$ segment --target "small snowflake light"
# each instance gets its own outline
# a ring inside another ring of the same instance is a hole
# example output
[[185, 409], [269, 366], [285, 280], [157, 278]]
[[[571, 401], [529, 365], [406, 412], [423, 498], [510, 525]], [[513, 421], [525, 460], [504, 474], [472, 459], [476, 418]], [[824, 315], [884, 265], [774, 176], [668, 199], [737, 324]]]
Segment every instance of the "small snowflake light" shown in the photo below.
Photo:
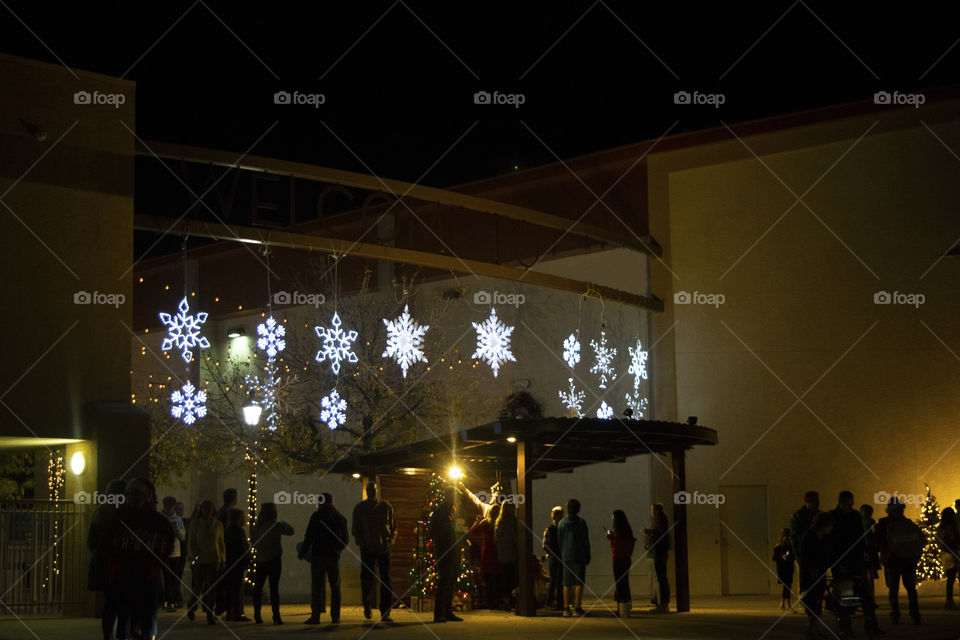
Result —
[[576, 364], [580, 362], [581, 357], [580, 355], [581, 345], [575, 334], [571, 333], [569, 337], [563, 342], [563, 359], [571, 369], [575, 367]]
[[585, 392], [579, 391], [575, 388], [573, 378], [569, 378], [569, 391], [565, 391], [561, 390], [557, 392], [563, 405], [567, 410], [569, 417], [583, 417], [582, 410], [582, 406], [585, 396]]
[[596, 417], [600, 419], [610, 419], [613, 417], [614, 413], [613, 409], [604, 401], [603, 401], [597, 411]]
[[639, 387], [639, 379], [648, 379], [648, 375], [646, 366], [648, 358], [648, 352], [643, 350], [641, 341], [638, 339], [636, 343], [636, 347], [628, 347], [631, 358], [631, 363], [628, 369], [628, 373], [634, 376], [634, 388]]
[[403, 314], [394, 320], [390, 321], [383, 319], [387, 329], [387, 346], [381, 357], [394, 359], [401, 367], [403, 376], [405, 379], [409, 367], [416, 362], [427, 362], [422, 348], [424, 335], [429, 328], [428, 324], [420, 327], [410, 316], [407, 305], [405, 305]]
[[600, 379], [598, 385], [599, 389], [605, 389], [608, 382], [615, 379], [615, 372], [612, 366], [612, 362], [617, 352], [616, 348], [607, 347], [605, 332], [601, 330], [601, 339], [599, 343], [595, 340], [591, 340], [591, 345], [594, 351], [595, 357], [595, 363], [589, 372], [599, 375]]
[[626, 404], [633, 412], [631, 418], [636, 419], [643, 419], [646, 415], [648, 404], [648, 399], [640, 395], [638, 391], [636, 391], [632, 394], [626, 394], [625, 397]]
[[342, 399], [336, 389], [335, 389], [321, 399], [321, 407], [320, 420], [327, 424], [328, 428], [333, 430], [345, 423], [347, 404], [346, 400]]
[[477, 348], [471, 357], [475, 359], [485, 359], [492, 369], [494, 377], [497, 377], [501, 363], [508, 361], [516, 361], [511, 349], [511, 335], [514, 330], [514, 326], [507, 326], [501, 322], [497, 316], [495, 308], [491, 308], [491, 315], [482, 323], [471, 323], [477, 333]]
[[198, 419], [202, 418], [206, 415], [207, 411], [205, 404], [207, 397], [206, 391], [200, 390], [196, 390], [193, 384], [188, 381], [182, 388], [174, 391], [171, 395], [171, 413], [173, 417], [180, 419], [187, 425], [191, 425]]
[[341, 320], [335, 311], [331, 321], [331, 326], [328, 330], [319, 326], [315, 327], [316, 334], [323, 342], [315, 358], [317, 362], [330, 361], [332, 370], [335, 375], [339, 373], [341, 361], [345, 360], [351, 363], [356, 363], [359, 359], [352, 349], [352, 344], [356, 339], [358, 335], [356, 331], [345, 332], [341, 327]]
[[161, 350], [166, 351], [175, 347], [180, 350], [183, 360], [188, 363], [192, 361], [193, 354], [190, 348], [195, 346], [204, 349], [209, 348], [210, 344], [207, 338], [200, 335], [200, 325], [206, 322], [208, 316], [207, 312], [200, 312], [195, 315], [189, 315], [189, 304], [185, 296], [178, 305], [178, 313], [174, 315], [163, 312], [159, 314], [160, 319], [168, 328], [168, 335], [161, 344]]
[[258, 340], [257, 345], [259, 349], [266, 352], [268, 358], [272, 359], [276, 357], [278, 353], [285, 348], [285, 336], [286, 328], [271, 316], [266, 319], [266, 321], [257, 326]]

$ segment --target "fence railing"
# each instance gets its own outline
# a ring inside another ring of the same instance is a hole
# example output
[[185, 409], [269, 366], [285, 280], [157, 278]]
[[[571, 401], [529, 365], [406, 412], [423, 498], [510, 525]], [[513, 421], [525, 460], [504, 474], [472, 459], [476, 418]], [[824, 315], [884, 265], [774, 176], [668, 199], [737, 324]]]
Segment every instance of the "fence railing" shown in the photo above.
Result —
[[86, 581], [86, 554], [84, 546], [86, 531], [84, 506], [65, 501], [21, 500], [0, 503], [0, 604], [0, 615], [62, 615], [65, 607], [79, 604]]

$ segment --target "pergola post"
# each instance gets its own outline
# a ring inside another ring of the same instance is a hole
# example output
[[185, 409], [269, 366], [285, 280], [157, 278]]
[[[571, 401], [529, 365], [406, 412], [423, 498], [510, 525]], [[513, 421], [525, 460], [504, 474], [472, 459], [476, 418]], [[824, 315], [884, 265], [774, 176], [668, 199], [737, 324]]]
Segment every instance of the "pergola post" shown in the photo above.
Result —
[[[676, 604], [678, 612], [686, 612], [690, 610], [689, 564], [688, 560], [687, 537], [686, 502], [675, 499], [673, 512], [674, 526], [675, 569], [676, 587]], [[685, 462], [685, 447], [679, 446], [672, 450], [673, 491], [674, 495], [686, 491]]]
[[518, 582], [517, 615], [532, 617], [536, 615], [536, 604], [534, 586], [534, 576], [531, 570], [533, 551], [533, 539], [532, 535], [533, 517], [533, 504], [532, 477], [528, 474], [527, 465], [531, 456], [530, 445], [525, 441], [518, 441], [516, 445], [517, 449], [517, 481], [519, 495], [516, 500], [517, 504], [519, 524], [518, 547]]

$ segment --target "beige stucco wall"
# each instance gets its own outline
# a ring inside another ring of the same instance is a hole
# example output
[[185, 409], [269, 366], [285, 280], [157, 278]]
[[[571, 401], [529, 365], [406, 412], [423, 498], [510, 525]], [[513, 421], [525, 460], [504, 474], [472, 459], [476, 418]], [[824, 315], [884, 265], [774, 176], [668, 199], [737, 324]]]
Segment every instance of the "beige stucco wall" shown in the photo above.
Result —
[[[130, 82], [78, 71], [75, 77], [64, 67], [0, 55], [0, 194], [7, 207], [0, 206], [0, 234], [3, 238], [3, 297], [8, 307], [2, 321], [6, 364], [0, 382], [9, 410], [0, 411], [0, 435], [81, 438], [81, 409], [87, 402], [103, 400], [120, 401], [129, 399], [129, 344], [124, 335], [131, 318], [131, 274], [126, 272], [132, 256], [133, 166], [134, 137], [127, 128], [135, 129], [134, 85]], [[74, 295], [79, 291], [122, 294], [126, 302], [117, 307], [104, 304], [74, 305]], [[118, 108], [109, 105], [75, 104], [74, 93], [122, 94], [125, 102]], [[28, 130], [28, 125], [47, 134], [42, 142]]]
[[[918, 493], [928, 481], [944, 507], [960, 496], [956, 443], [960, 437], [957, 420], [960, 337], [956, 291], [960, 259], [945, 259], [929, 269], [960, 235], [960, 219], [957, 215], [960, 124], [945, 115], [951, 105], [939, 105], [929, 111], [879, 113], [828, 125], [747, 138], [745, 144], [762, 156], [760, 162], [738, 141], [653, 157], [650, 162], [652, 234], [665, 244], [665, 257], [675, 276], [654, 266], [653, 287], [667, 299], [667, 312], [654, 320], [654, 334], [676, 322], [672, 338], [657, 355], [659, 409], [664, 413], [674, 392], [677, 416], [694, 415], [719, 431], [719, 447], [694, 451], [689, 459], [690, 488], [710, 493], [722, 485], [767, 485], [767, 540], [773, 540], [808, 488], [820, 490], [823, 504], [832, 508], [841, 489], [853, 490], [857, 503], [870, 502], [878, 490]], [[716, 508], [689, 508], [692, 592], [721, 592], [720, 539], [727, 531]], [[674, 292], [722, 293], [727, 300], [719, 307], [673, 304]], [[873, 304], [877, 291], [925, 294], [922, 307]], [[769, 551], [762, 550], [754, 571], [767, 572]], [[781, 181], [799, 196], [812, 186], [801, 205]], [[667, 379], [673, 368], [675, 387]]]

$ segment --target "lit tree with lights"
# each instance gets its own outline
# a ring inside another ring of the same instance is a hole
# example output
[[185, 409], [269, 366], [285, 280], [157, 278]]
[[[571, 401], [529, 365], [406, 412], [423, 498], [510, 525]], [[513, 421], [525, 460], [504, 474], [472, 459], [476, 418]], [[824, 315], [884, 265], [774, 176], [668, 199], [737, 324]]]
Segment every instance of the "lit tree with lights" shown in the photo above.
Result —
[[[427, 525], [424, 534], [424, 545], [421, 558], [419, 548], [414, 551], [414, 565], [410, 571], [410, 578], [413, 591], [422, 597], [435, 597], [438, 581], [434, 542], [429, 526], [435, 511], [444, 498], [444, 491], [447, 485], [445, 479], [440, 475], [433, 473], [427, 490], [426, 503], [421, 515], [421, 521]], [[476, 570], [469, 561], [469, 552], [467, 548], [466, 537], [461, 538], [459, 571], [455, 587], [455, 594], [465, 598], [472, 598], [476, 590]]]
[[926, 495], [921, 505], [920, 521], [919, 523], [925, 538], [924, 548], [917, 569], [917, 583], [929, 580], [934, 581], [941, 580], [944, 576], [943, 566], [940, 559], [940, 547], [936, 535], [936, 530], [940, 522], [940, 509], [936, 497], [932, 495], [929, 485], [925, 485]]
[[[306, 319], [288, 331], [288, 360], [299, 368], [296, 382], [290, 385], [289, 395], [301, 420], [287, 428], [288, 435], [296, 435], [296, 447], [279, 446], [284, 456], [300, 465], [305, 471], [321, 470], [340, 457], [417, 439], [426, 431], [440, 433], [490, 404], [478, 393], [480, 376], [471, 376], [466, 382], [450, 376], [456, 369], [475, 367], [468, 344], [462, 350], [443, 343], [441, 324], [451, 301], [439, 295], [419, 294], [415, 277], [400, 277], [380, 289], [373, 287], [373, 269], [362, 269], [344, 283], [335, 277], [336, 271], [328, 262], [320, 262], [304, 280], [324, 293], [325, 303], [308, 312]], [[335, 373], [330, 350], [321, 337], [339, 329], [349, 338], [350, 357], [339, 354]], [[345, 400], [344, 418], [331, 408]], [[332, 322], [335, 313], [340, 324]]]

